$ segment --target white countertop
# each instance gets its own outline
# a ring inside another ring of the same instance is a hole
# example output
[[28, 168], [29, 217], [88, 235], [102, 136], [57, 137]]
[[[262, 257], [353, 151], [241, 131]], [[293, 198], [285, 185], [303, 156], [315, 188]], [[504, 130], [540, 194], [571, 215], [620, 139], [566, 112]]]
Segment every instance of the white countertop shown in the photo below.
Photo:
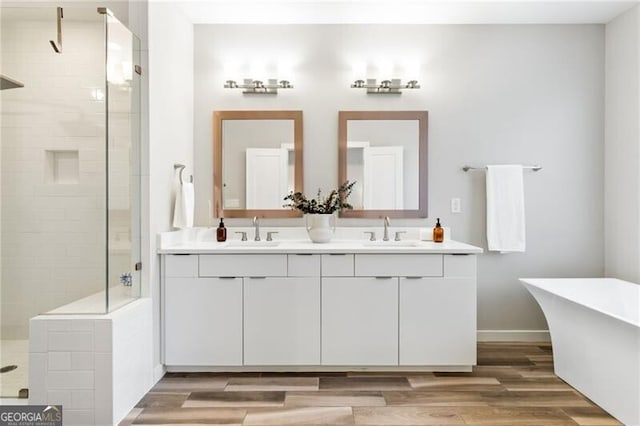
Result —
[[232, 233], [237, 230], [232, 228], [228, 230], [229, 241], [219, 243], [215, 241], [215, 228], [195, 228], [187, 230], [161, 233], [158, 239], [158, 254], [259, 254], [271, 253], [275, 254], [292, 253], [362, 253], [433, 254], [477, 254], [483, 252], [482, 248], [456, 241], [447, 239], [442, 243], [418, 240], [419, 228], [412, 229], [402, 228], [408, 232], [401, 242], [392, 241], [384, 242], [379, 237], [383, 234], [378, 231], [378, 240], [374, 242], [368, 241], [364, 236], [359, 239], [353, 237], [362, 233], [361, 228], [345, 230], [336, 230], [336, 236], [331, 242], [320, 244], [311, 242], [308, 238], [303, 238], [306, 231], [302, 228], [303, 234], [290, 229], [286, 230], [280, 229], [272, 242], [265, 241], [266, 232], [274, 229], [263, 229], [261, 242], [254, 242], [252, 238], [253, 230], [248, 231], [249, 240], [245, 242], [239, 240], [238, 236]]

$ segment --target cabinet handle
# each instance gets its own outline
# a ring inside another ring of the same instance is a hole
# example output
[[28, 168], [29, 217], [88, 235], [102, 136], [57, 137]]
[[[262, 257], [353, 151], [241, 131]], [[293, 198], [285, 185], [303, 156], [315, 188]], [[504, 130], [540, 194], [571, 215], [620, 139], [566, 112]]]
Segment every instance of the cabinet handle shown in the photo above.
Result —
[[404, 278], [409, 279], [421, 279], [424, 277], [418, 276], [407, 276]]
[[266, 279], [266, 276], [251, 276], [253, 277], [248, 277], [251, 279]]
[[296, 253], [297, 256], [311, 256], [314, 254], [312, 253]]
[[192, 254], [190, 253], [174, 253], [173, 256], [189, 256]]
[[234, 276], [222, 276], [218, 278], [222, 279], [236, 279], [236, 277]]
[[329, 253], [330, 256], [346, 256], [346, 253]]
[[374, 278], [379, 279], [391, 279], [394, 277], [388, 276], [377, 276]]

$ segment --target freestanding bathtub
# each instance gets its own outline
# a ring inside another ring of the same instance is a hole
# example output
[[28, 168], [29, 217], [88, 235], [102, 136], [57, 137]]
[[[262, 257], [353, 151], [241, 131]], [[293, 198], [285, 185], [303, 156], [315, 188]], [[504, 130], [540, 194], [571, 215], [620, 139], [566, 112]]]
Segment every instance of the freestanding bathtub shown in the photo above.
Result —
[[552, 341], [555, 374], [575, 388], [627, 426], [640, 426], [640, 285], [616, 279], [606, 278], [583, 278], [579, 279], [524, 279], [520, 280], [536, 299], [546, 316]]

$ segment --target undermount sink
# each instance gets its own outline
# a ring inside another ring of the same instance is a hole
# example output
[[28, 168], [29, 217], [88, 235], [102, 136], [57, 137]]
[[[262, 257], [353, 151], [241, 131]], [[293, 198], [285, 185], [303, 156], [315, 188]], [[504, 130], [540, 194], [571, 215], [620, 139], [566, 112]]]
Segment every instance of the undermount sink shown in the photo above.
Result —
[[365, 241], [362, 243], [364, 246], [379, 247], [415, 247], [419, 245], [419, 241]]
[[229, 241], [226, 246], [229, 247], [245, 247], [249, 248], [260, 247], [274, 247], [279, 245], [281, 241], [240, 241], [236, 240], [234, 241]]

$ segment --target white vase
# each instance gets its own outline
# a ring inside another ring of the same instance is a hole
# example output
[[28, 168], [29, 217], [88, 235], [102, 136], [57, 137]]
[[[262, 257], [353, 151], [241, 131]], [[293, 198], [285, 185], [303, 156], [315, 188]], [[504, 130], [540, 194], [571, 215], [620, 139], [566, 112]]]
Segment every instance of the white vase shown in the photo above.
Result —
[[326, 243], [330, 241], [335, 231], [335, 214], [306, 214], [305, 217], [307, 231], [310, 239], [315, 243]]

